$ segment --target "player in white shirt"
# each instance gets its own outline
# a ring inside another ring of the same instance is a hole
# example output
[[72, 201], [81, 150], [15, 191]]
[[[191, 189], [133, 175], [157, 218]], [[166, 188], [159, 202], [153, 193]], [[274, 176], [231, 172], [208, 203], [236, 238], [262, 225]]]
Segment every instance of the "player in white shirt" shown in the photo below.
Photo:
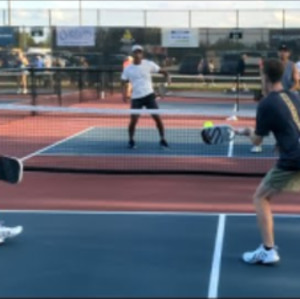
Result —
[[[123, 89], [123, 101], [127, 103], [128, 97], [127, 89], [126, 87], [129, 82], [132, 86], [131, 105], [131, 109], [141, 109], [144, 107], [148, 109], [157, 109], [159, 108], [157, 103], [153, 87], [151, 73], [159, 73], [163, 74], [170, 84], [170, 79], [168, 73], [153, 62], [148, 60], [144, 59], [144, 52], [143, 47], [139, 45], [135, 45], [132, 49], [133, 56], [133, 60], [132, 64], [125, 68], [121, 77]], [[152, 115], [152, 116], [157, 126], [160, 137], [160, 146], [163, 148], [169, 148], [168, 144], [165, 138], [164, 127], [161, 118], [158, 114]], [[140, 115], [131, 115], [131, 118], [129, 126], [129, 148], [133, 149], [136, 147], [134, 138], [136, 126]]]

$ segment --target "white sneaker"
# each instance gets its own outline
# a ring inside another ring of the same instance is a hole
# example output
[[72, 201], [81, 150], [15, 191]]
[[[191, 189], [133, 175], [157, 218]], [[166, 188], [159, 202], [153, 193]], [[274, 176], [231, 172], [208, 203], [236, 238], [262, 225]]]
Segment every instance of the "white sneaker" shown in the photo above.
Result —
[[0, 244], [4, 243], [6, 239], [10, 238], [14, 238], [21, 234], [23, 231], [23, 227], [21, 226], [14, 227], [12, 228], [6, 227], [1, 225], [0, 228]]
[[266, 250], [263, 245], [260, 245], [255, 251], [249, 252], [245, 252], [242, 257], [242, 258], [245, 263], [252, 264], [274, 264], [280, 261], [280, 258], [276, 248], [274, 248], [270, 250]]
[[28, 94], [28, 89], [23, 89], [23, 93], [22, 91], [23, 94]]
[[251, 149], [251, 153], [261, 153], [263, 151], [262, 146], [253, 146]]

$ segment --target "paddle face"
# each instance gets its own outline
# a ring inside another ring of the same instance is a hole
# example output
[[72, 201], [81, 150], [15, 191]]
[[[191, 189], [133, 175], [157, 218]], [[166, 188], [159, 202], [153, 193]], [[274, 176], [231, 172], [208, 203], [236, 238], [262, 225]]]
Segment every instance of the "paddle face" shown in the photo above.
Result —
[[22, 162], [15, 158], [7, 157], [3, 156], [1, 157], [0, 158], [0, 180], [4, 181], [11, 184], [16, 184], [20, 182], [21, 182], [23, 174], [23, 166]]
[[201, 131], [201, 135], [204, 143], [211, 145], [221, 144], [224, 143], [229, 142], [233, 139], [235, 135], [233, 129], [229, 126], [216, 126], [209, 128], [205, 128]]

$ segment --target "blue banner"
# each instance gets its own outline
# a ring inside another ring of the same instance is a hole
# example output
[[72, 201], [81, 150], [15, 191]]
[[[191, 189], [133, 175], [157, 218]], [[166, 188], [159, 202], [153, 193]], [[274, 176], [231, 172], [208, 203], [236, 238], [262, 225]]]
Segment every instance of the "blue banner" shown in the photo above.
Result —
[[14, 46], [16, 43], [15, 31], [13, 27], [0, 27], [0, 46], [4, 47], [9, 46]]

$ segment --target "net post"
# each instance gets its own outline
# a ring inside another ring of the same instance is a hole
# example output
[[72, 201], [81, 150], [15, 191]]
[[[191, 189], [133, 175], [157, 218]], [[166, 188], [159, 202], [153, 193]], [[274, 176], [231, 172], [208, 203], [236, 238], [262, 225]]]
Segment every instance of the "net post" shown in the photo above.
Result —
[[96, 71], [96, 75], [97, 81], [96, 86], [97, 100], [100, 100], [100, 92], [101, 94], [100, 87], [100, 71], [98, 68]]
[[79, 90], [79, 101], [81, 104], [83, 97], [82, 91], [83, 89], [83, 73], [82, 75], [83, 69], [79, 69], [79, 80], [78, 84]]
[[[34, 68], [31, 67], [29, 70], [30, 75], [31, 79], [31, 88], [32, 102], [32, 106], [36, 106], [38, 104], [36, 103], [37, 97], [35, 77], [35, 72]], [[37, 112], [35, 111], [33, 111], [31, 112], [32, 116], [36, 116], [37, 114]]]
[[105, 93], [104, 78], [104, 72], [102, 69], [101, 74], [101, 100], [104, 100], [105, 98]]
[[238, 119], [237, 114], [239, 110], [240, 96], [240, 74], [237, 74], [235, 78], [236, 84], [236, 94], [235, 101], [233, 109], [233, 115], [226, 119], [228, 120], [231, 121], [237, 121]]
[[113, 95], [114, 93], [114, 72], [112, 69], [110, 72], [109, 70], [110, 78], [110, 95]]
[[236, 102], [236, 112], [239, 112], [240, 104], [240, 84], [241, 78], [239, 73], [237, 76], [237, 87]]
[[61, 79], [61, 72], [59, 69], [57, 72], [57, 94], [58, 98], [59, 106], [62, 106], [62, 90], [61, 86], [62, 88]]

